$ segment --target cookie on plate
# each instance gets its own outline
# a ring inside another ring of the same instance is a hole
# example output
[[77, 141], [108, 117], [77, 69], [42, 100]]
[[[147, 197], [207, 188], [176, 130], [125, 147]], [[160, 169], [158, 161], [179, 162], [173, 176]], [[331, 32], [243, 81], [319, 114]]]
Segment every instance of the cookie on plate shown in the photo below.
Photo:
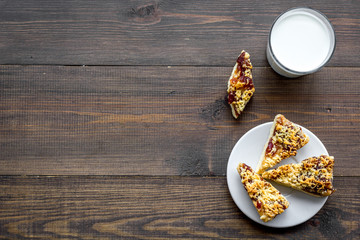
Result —
[[268, 139], [265, 145], [258, 164], [256, 170], [257, 174], [262, 174], [265, 170], [274, 166], [284, 159], [288, 158], [297, 154], [297, 150], [301, 148], [309, 142], [309, 137], [302, 131], [301, 127], [287, 119], [283, 115], [279, 114], [275, 116], [272, 127], [271, 127]]
[[332, 182], [333, 181], [333, 177], [334, 157], [330, 156], [322, 155], [318, 157], [312, 157], [308, 158], [297, 164], [290, 164], [279, 166], [278, 168], [267, 171], [261, 175], [266, 179], [268, 179], [285, 186], [293, 188], [311, 195], [321, 197], [328, 196], [335, 192]]
[[285, 197], [274, 187], [270, 183], [266, 181], [259, 175], [249, 166], [243, 163], [240, 163], [237, 168], [237, 170], [240, 176], [245, 189], [247, 192], [260, 216], [260, 219], [265, 222], [267, 222], [273, 219], [278, 215], [282, 213], [289, 207], [289, 203]]

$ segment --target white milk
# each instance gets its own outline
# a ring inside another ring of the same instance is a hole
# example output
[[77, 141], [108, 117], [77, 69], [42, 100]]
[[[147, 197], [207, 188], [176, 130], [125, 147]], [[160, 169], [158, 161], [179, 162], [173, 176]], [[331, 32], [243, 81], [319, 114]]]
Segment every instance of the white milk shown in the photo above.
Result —
[[278, 73], [287, 77], [297, 77], [317, 71], [328, 62], [332, 55], [335, 48], [335, 34], [331, 25], [324, 15], [314, 10], [306, 8], [296, 8], [282, 14], [273, 24], [269, 37], [267, 52], [267, 58], [272, 68]]

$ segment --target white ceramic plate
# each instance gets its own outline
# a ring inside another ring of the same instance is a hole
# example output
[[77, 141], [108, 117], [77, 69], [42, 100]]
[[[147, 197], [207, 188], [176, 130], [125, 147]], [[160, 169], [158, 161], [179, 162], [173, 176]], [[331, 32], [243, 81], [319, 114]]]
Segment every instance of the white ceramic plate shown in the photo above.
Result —
[[[327, 200], [327, 197], [315, 197], [293, 189], [279, 185], [275, 183], [271, 182], [287, 199], [290, 204], [289, 208], [272, 220], [266, 223], [261, 220], [257, 211], [251, 201], [241, 182], [241, 180], [236, 168], [240, 162], [244, 163], [255, 169], [266, 141], [268, 137], [272, 122], [268, 122], [253, 128], [241, 137], [234, 147], [230, 155], [227, 167], [227, 181], [230, 193], [235, 203], [243, 213], [254, 221], [266, 226], [280, 228], [295, 226], [304, 222], [311, 218], [320, 210]], [[275, 167], [285, 164], [294, 163], [298, 163], [309, 157], [318, 156], [323, 154], [328, 155], [328, 152], [320, 140], [311, 132], [304, 127], [300, 126], [305, 133], [309, 136], [310, 140], [303, 148], [299, 149], [297, 155], [284, 160]]]

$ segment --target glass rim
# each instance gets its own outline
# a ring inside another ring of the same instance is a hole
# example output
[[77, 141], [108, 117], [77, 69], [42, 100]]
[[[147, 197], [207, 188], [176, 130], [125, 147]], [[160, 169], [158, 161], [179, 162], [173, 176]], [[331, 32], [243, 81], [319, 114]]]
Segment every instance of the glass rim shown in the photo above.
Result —
[[[315, 9], [308, 7], [295, 7], [286, 10], [276, 17], [277, 18], [273, 21], [268, 37], [268, 43], [269, 51], [273, 59], [279, 67], [292, 74], [297, 75], [306, 75], [317, 71], [323, 67], [329, 62], [333, 55], [335, 51], [336, 47], [336, 36], [334, 28], [329, 19], [321, 12]], [[285, 66], [278, 60], [273, 52], [271, 44], [271, 36], [274, 26], [281, 17], [285, 14], [292, 11], [299, 10], [303, 9], [313, 14], [316, 13], [320, 15], [323, 19], [319, 19], [325, 22], [327, 22], [330, 27], [330, 34], [334, 37], [333, 41], [333, 45], [329, 46], [333, 49], [329, 49], [329, 53], [331, 50], [331, 52], [319, 66], [309, 71], [299, 71], [293, 70]]]

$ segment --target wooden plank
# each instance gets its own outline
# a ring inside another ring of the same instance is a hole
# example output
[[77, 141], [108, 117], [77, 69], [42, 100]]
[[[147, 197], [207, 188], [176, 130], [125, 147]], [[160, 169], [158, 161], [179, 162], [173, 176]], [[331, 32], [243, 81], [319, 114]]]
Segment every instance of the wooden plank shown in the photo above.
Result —
[[237, 208], [228, 191], [225, 177], [121, 177], [89, 177], [83, 176], [63, 177], [23, 177], [17, 176], [9, 177], [1, 176], [0, 181], [0, 196], [1, 200], [0, 223], [0, 237], [6, 239], [32, 238], [49, 239], [70, 239], [74, 238], [85, 239], [112, 239], [116, 238], [127, 239], [240, 239], [248, 238], [261, 239], [355, 239], [359, 234], [359, 214], [360, 194], [359, 187], [360, 177], [336, 177], [334, 183], [338, 191], [330, 197], [322, 209], [312, 218], [303, 224], [287, 229], [277, 229], [265, 228], [249, 219]]
[[[252, 61], [255, 66], [268, 66], [265, 56], [267, 38], [272, 22], [281, 12], [299, 5], [294, 1], [277, 0], [268, 2], [260, 1], [223, 1], [211, 0], [198, 2], [190, 1], [151, 0], [119, 1], [115, 0], [103, 1], [65, 0], [66, 1], [36, 0], [19, 0], [7, 1], [1, 0], [0, 5], [0, 64], [49, 64], [72, 65], [202, 65], [231, 66], [242, 49], [248, 50], [252, 55]], [[358, 55], [360, 48], [358, 41], [360, 37], [360, 24], [358, 14], [360, 10], [360, 1], [329, 0], [313, 1], [302, 1], [301, 6], [307, 6], [321, 11], [328, 16], [335, 28], [337, 39], [337, 50], [328, 66], [360, 66]]]
[[15, 174], [54, 175], [60, 174], [123, 175], [225, 175], [228, 158], [233, 147], [240, 137], [250, 129], [262, 123], [271, 121], [277, 113], [281, 113], [290, 119], [307, 128], [321, 139], [331, 155], [341, 163], [336, 166], [335, 176], [359, 176], [358, 153], [360, 118], [359, 110], [360, 94], [360, 68], [326, 68], [320, 72], [306, 77], [284, 81], [269, 68], [254, 68], [256, 93], [239, 120], [233, 119], [225, 100], [227, 79], [232, 68], [216, 67], [118, 67], [0, 66], [0, 175]]

